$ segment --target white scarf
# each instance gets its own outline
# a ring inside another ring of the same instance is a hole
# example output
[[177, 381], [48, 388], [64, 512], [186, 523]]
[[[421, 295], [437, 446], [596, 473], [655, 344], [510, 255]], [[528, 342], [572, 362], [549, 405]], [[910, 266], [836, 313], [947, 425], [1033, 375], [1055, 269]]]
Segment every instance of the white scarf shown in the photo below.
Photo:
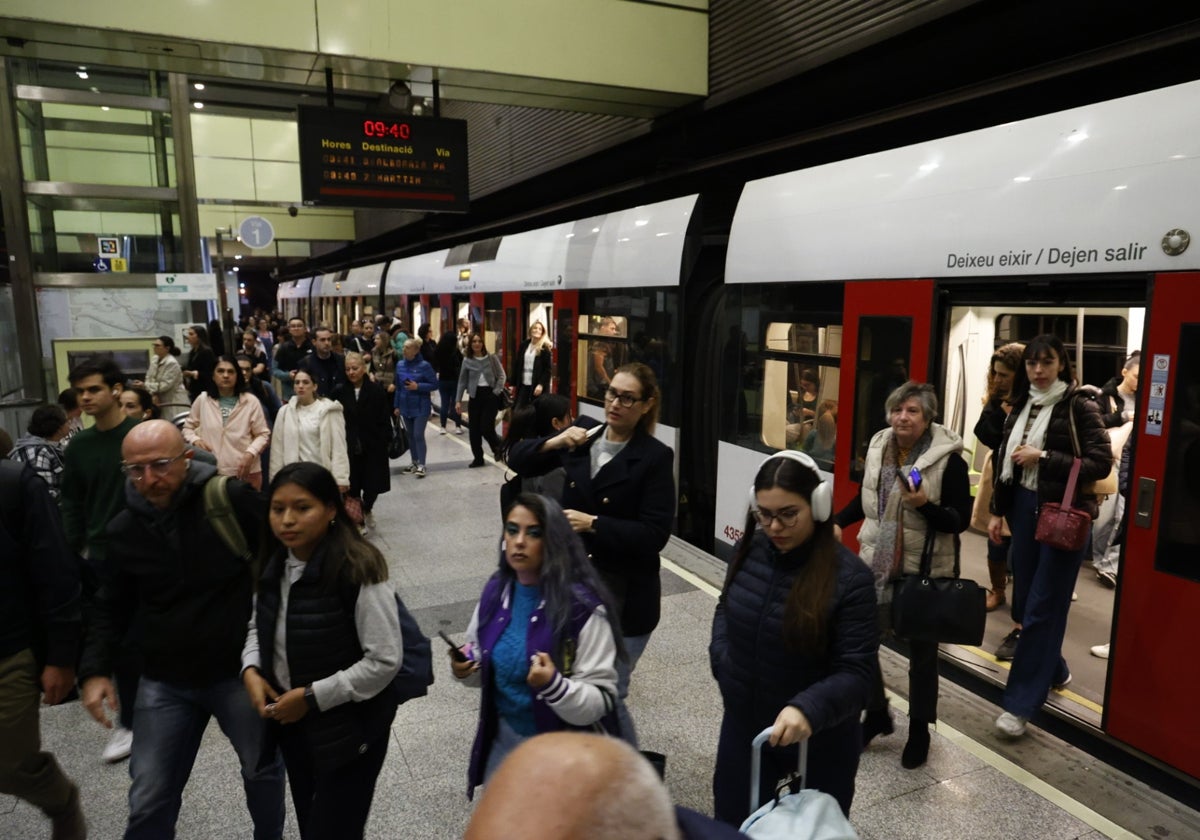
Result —
[[[1054, 405], [1058, 403], [1066, 392], [1068, 384], [1061, 379], [1057, 379], [1048, 389], [1039, 389], [1031, 385], [1028, 398], [1013, 426], [1003, 453], [1000, 480], [1004, 483], [1012, 483], [1014, 466], [1012, 458], [1013, 450], [1022, 443], [1021, 434], [1028, 423], [1031, 409], [1034, 405], [1042, 407], [1023, 441], [1025, 445], [1044, 450], [1045, 438]], [[1038, 471], [1036, 466], [1022, 470], [1021, 486], [1036, 492]]]

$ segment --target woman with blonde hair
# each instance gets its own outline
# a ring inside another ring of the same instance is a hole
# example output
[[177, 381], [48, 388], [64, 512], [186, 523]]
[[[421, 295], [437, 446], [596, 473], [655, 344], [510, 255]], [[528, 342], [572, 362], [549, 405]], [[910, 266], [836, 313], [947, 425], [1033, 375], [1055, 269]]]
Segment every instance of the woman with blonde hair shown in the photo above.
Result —
[[528, 337], [520, 346], [516, 355], [512, 379], [517, 385], [515, 407], [520, 408], [549, 390], [551, 373], [551, 344], [547, 335], [545, 326], [540, 320], [534, 322], [529, 328]]

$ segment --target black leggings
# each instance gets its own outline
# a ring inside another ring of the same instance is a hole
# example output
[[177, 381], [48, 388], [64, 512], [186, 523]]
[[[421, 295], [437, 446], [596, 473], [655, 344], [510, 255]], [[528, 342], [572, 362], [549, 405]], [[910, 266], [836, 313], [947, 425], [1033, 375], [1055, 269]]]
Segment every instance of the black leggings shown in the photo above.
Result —
[[[902, 640], [909, 654], [909, 716], [912, 721], [930, 724], [937, 720], [938, 687], [938, 643], [913, 640]], [[876, 711], [886, 708], [887, 703], [881, 668], [876, 658], [876, 677], [868, 710]]]
[[501, 442], [495, 431], [495, 424], [499, 406], [496, 394], [488, 386], [478, 386], [469, 401], [468, 420], [469, 439], [474, 461], [483, 461], [482, 441], [486, 438], [494, 453], [499, 449]]

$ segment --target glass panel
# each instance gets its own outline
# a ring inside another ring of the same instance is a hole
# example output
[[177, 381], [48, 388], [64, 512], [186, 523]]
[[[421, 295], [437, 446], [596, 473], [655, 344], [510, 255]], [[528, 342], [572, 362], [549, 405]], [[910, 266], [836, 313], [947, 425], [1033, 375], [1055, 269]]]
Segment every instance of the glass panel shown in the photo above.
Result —
[[[556, 367], [555, 382], [551, 382], [555, 393], [565, 394], [569, 393], [569, 384], [571, 380], [571, 360], [569, 352], [558, 352], [556, 356]], [[573, 310], [567, 308], [559, 309], [555, 338], [561, 342], [560, 347], [570, 348], [575, 327]]]
[[[1172, 411], [1174, 416], [1168, 419], [1169, 433], [1167, 444], [1168, 457], [1162, 485], [1162, 511], [1160, 519], [1155, 561], [1156, 569], [1200, 582], [1200, 324], [1186, 324], [1181, 327], [1179, 352], [1173, 364], [1168, 385], [1174, 392]], [[1143, 382], [1149, 379], [1149, 368], [1143, 367]]]
[[886, 316], [860, 318], [856, 356], [855, 401], [852, 431], [852, 449], [853, 461], [850, 471], [852, 481], [861, 482], [867, 449], [872, 435], [887, 425], [884, 407], [888, 394], [909, 379], [910, 351], [912, 340], [912, 319]]

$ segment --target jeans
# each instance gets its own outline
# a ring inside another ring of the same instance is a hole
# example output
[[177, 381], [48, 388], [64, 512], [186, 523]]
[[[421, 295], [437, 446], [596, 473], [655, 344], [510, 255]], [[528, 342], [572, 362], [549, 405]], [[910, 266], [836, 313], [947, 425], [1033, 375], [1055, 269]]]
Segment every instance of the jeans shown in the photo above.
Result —
[[201, 687], [185, 687], [154, 680], [143, 675], [139, 687], [134, 725], [134, 744], [130, 765], [129, 820], [124, 840], [169, 840], [173, 837], [184, 790], [210, 716], [215, 718], [239, 757], [247, 805], [254, 824], [254, 840], [280, 840], [284, 823], [284, 768], [277, 749], [268, 741], [266, 724], [255, 710], [240, 680], [231, 678]]
[[1119, 494], [1106, 500], [1105, 504], [1113, 504], [1113, 512], [1110, 524], [1105, 533], [1101, 533], [1101, 528], [1093, 528], [1093, 566], [1097, 572], [1106, 572], [1116, 576], [1118, 569], [1121, 547], [1120, 540], [1120, 531], [1125, 512], [1125, 498]]
[[623, 641], [628, 657], [625, 661], [618, 659], [616, 664], [617, 672], [617, 711], [621, 732], [621, 737], [634, 747], [639, 747], [635, 725], [627, 706], [626, 699], [628, 695], [632, 673], [649, 642], [651, 634], [637, 636], [624, 636]]
[[425, 438], [425, 429], [429, 418], [427, 414], [415, 416], [402, 416], [409, 438], [410, 456], [413, 465], [424, 465], [426, 461], [426, 454], [427, 450]]
[[39, 720], [40, 688], [36, 663], [32, 652], [28, 649], [0, 660], [0, 794], [13, 795], [28, 802], [52, 817], [66, 813], [75, 787], [65, 775], [52, 754], [41, 750]]
[[455, 408], [455, 400], [457, 388], [457, 379], [453, 380], [439, 380], [438, 391], [440, 398], [439, 412], [440, 426], [445, 429], [448, 416], [459, 428], [463, 425], [461, 417]]
[[1018, 486], [1014, 491], [1013, 505], [1008, 520], [1013, 536], [1011, 558], [1013, 569], [1014, 602], [1022, 604], [1021, 614], [1013, 617], [1023, 625], [1002, 703], [1005, 710], [1019, 717], [1030, 718], [1046, 700], [1051, 685], [1063, 681], [1070, 672], [1061, 652], [1073, 592], [1086, 547], [1074, 552], [1061, 551], [1035, 541], [1038, 503], [1036, 492]]
[[508, 755], [528, 738], [515, 731], [503, 718], [498, 716], [496, 733], [489, 750], [485, 769], [484, 780], [485, 784]]

